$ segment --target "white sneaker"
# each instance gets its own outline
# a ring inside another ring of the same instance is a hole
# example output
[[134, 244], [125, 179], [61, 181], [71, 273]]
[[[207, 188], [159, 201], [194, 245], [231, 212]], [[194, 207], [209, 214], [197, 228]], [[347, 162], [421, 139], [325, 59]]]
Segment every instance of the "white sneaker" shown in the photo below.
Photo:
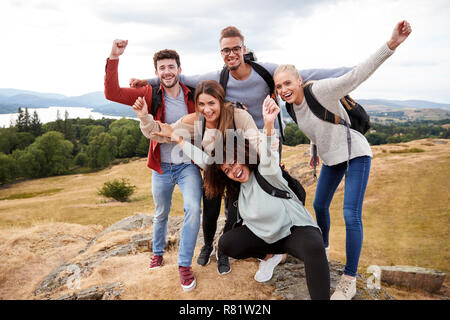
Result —
[[326, 257], [328, 262], [330, 261], [329, 256], [330, 250], [329, 246], [325, 248]]
[[254, 277], [254, 279], [258, 282], [264, 282], [268, 281], [272, 278], [274, 269], [281, 261], [282, 260], [282, 256], [281, 254], [277, 254], [275, 255], [274, 255], [266, 261], [262, 260], [260, 262], [259, 268]]
[[331, 297], [330, 300], [350, 300], [355, 296], [356, 292], [356, 278], [352, 279], [347, 278], [346, 276], [342, 275], [340, 280], [337, 286], [335, 291]]

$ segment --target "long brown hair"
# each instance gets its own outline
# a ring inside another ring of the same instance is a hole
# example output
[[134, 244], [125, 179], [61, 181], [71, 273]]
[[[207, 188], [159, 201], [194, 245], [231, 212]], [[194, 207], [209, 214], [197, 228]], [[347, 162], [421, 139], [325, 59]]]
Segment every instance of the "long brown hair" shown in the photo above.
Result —
[[227, 128], [231, 130], [234, 116], [234, 109], [231, 105], [231, 103], [225, 101], [225, 92], [222, 86], [217, 81], [213, 80], [206, 80], [199, 83], [196, 88], [194, 96], [195, 107], [197, 114], [199, 113], [198, 108], [198, 99], [201, 94], [207, 94], [215, 98], [219, 101], [220, 105], [220, 109], [219, 120], [217, 128], [222, 134], [224, 136]]
[[[220, 161], [207, 165], [204, 171], [204, 184], [205, 194], [207, 198], [222, 197], [225, 193], [225, 189], [228, 197], [236, 199], [238, 196], [240, 188], [240, 183], [229, 178], [222, 170], [223, 161]], [[251, 172], [257, 168], [259, 161], [259, 157], [256, 151], [252, 149], [248, 139], [239, 139], [234, 136], [233, 139], [233, 161], [238, 163], [239, 155], [244, 151], [244, 164], [248, 166]], [[222, 155], [221, 159], [227, 159], [227, 148], [225, 143], [222, 151]], [[256, 163], [251, 163], [252, 155], [256, 155]], [[213, 151], [211, 156], [215, 159], [215, 151]]]

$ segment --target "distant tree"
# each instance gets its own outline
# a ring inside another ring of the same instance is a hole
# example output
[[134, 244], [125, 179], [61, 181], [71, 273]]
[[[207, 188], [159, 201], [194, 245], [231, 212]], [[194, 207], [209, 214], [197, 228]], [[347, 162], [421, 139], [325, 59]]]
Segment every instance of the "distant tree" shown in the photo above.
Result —
[[17, 177], [17, 161], [11, 155], [7, 155], [3, 153], [0, 152], [0, 184], [3, 184], [12, 180]]
[[141, 136], [138, 143], [136, 147], [136, 155], [141, 156], [147, 156], [148, 154], [150, 140], [143, 135], [141, 135]]
[[290, 146], [295, 146], [299, 144], [309, 144], [309, 140], [298, 127], [295, 123], [288, 123], [285, 128], [284, 133], [285, 139], [284, 144]]
[[83, 152], [79, 152], [74, 159], [74, 164], [82, 167], [87, 166], [89, 161], [87, 153]]
[[10, 154], [16, 147], [18, 143], [17, 132], [17, 127], [12, 127], [8, 128], [0, 128], [0, 152], [2, 152], [6, 154]]
[[43, 131], [42, 124], [38, 116], [38, 114], [36, 110], [35, 110], [31, 119], [30, 128], [30, 132], [36, 137], [37, 137], [43, 134]]
[[29, 146], [24, 150], [17, 150], [12, 154], [17, 160], [21, 171], [25, 177], [39, 177], [57, 175], [66, 173], [72, 164], [72, 154], [73, 144], [69, 141], [64, 139], [62, 133], [58, 132], [50, 131], [39, 137]]
[[30, 178], [41, 177], [45, 176], [45, 155], [43, 151], [37, 148], [33, 145], [31, 145], [25, 150], [16, 150], [12, 153], [12, 157], [17, 160], [17, 165], [18, 177], [25, 177]]
[[23, 132], [25, 127], [25, 117], [23, 109], [20, 106], [18, 109], [18, 116], [16, 122], [16, 126], [19, 132]]
[[369, 132], [365, 135], [370, 145], [375, 145], [386, 144], [386, 140], [388, 137], [389, 136], [385, 133], [373, 132]]
[[137, 144], [135, 139], [130, 135], [126, 135], [122, 140], [118, 150], [118, 156], [122, 158], [129, 157], [133, 157], [131, 156], [135, 155], [136, 150], [136, 146]]
[[31, 117], [29, 113], [28, 108], [25, 108], [24, 119], [24, 127], [22, 131], [26, 132], [30, 132], [31, 124]]
[[14, 149], [24, 149], [30, 145], [35, 141], [35, 137], [32, 133], [28, 132], [19, 132], [16, 134], [17, 138], [17, 144], [16, 144]]
[[115, 157], [117, 153], [117, 138], [112, 136], [107, 133], [102, 133], [98, 136], [97, 136], [91, 140], [88, 146], [87, 153], [88, 157], [89, 167], [94, 168], [100, 168], [108, 166]]
[[67, 110], [65, 110], [64, 122], [63, 126], [64, 136], [66, 140], [73, 141], [75, 140], [75, 130], [72, 126], [72, 121], [73, 120], [69, 119], [69, 114]]

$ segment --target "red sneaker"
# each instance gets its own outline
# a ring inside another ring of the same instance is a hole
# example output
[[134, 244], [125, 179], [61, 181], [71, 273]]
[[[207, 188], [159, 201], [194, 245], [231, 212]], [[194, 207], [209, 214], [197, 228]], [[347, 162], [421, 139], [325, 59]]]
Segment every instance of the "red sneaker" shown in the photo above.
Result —
[[153, 270], [153, 269], [157, 269], [161, 267], [163, 263], [163, 256], [155, 255], [154, 255], [151, 260], [151, 262], [149, 268]]
[[187, 292], [193, 290], [196, 286], [196, 280], [191, 267], [185, 267], [179, 266], [179, 270], [182, 289]]

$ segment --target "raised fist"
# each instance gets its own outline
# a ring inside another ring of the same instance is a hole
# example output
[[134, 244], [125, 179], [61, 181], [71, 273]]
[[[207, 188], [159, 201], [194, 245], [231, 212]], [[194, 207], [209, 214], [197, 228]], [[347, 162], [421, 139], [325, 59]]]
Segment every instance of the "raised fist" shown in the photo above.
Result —
[[113, 43], [111, 51], [110, 56], [109, 58], [113, 60], [118, 58], [121, 54], [122, 55], [128, 43], [128, 40], [115, 39], [113, 42]]

